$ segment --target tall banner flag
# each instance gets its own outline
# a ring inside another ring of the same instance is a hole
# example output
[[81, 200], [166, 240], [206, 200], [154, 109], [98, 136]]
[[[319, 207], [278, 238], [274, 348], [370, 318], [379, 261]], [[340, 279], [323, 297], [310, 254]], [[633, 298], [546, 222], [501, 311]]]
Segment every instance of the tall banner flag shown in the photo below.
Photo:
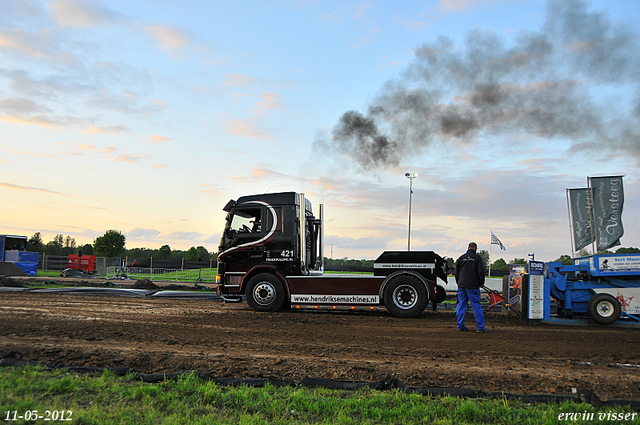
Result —
[[614, 246], [620, 245], [620, 238], [624, 233], [621, 217], [623, 209], [624, 198], [622, 176], [611, 176], [609, 177], [603, 177], [589, 178], [589, 185], [592, 191], [593, 201], [592, 205], [594, 216], [594, 224], [597, 250], [602, 251]]
[[500, 240], [491, 232], [491, 244], [495, 244], [499, 245], [502, 250], [506, 250], [506, 249]]
[[580, 188], [578, 189], [569, 189], [569, 200], [574, 240], [574, 247], [576, 252], [592, 243], [592, 234], [591, 230], [588, 192], [588, 188]]

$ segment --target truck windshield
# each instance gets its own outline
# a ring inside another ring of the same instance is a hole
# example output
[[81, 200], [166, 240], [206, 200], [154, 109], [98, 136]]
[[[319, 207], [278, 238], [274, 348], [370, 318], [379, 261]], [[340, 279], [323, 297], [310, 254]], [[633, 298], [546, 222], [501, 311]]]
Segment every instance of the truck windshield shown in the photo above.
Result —
[[234, 210], [229, 227], [229, 231], [232, 232], [247, 234], [248, 233], [260, 233], [262, 230], [262, 225], [261, 208], [253, 208], [251, 209]]

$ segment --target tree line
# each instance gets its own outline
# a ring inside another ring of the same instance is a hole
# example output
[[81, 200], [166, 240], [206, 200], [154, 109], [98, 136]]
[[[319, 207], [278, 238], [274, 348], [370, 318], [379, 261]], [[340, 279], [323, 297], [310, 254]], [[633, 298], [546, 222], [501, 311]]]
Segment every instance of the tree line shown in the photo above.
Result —
[[126, 249], [126, 236], [116, 230], [107, 230], [104, 235], [96, 238], [92, 244], [78, 245], [73, 237], [60, 234], [56, 235], [53, 240], [45, 243], [40, 232], [36, 232], [27, 242], [27, 251], [54, 256], [67, 256], [73, 254], [94, 255], [102, 257], [115, 258], [127, 257], [131, 259], [146, 259], [150, 258], [169, 260], [205, 261], [216, 260], [217, 252], [210, 252], [203, 246], [193, 246], [187, 250], [174, 250], [168, 245], [163, 245], [159, 249], [141, 248]]
[[[193, 246], [186, 250], [172, 250], [169, 245], [163, 245], [159, 249], [145, 248], [139, 248], [125, 249], [126, 237], [120, 232], [116, 230], [107, 230], [104, 235], [96, 238], [92, 244], [77, 245], [74, 238], [60, 234], [56, 235], [53, 239], [45, 244], [40, 232], [36, 232], [27, 242], [27, 250], [33, 252], [49, 255], [62, 256], [79, 253], [111, 258], [118, 257], [127, 257], [131, 259], [147, 259], [151, 258], [169, 260], [208, 261], [217, 259], [217, 252], [210, 252], [203, 246]], [[374, 260], [360, 259], [331, 259], [325, 257], [325, 268], [332, 270], [350, 270], [373, 269]], [[500, 271], [508, 271], [511, 264], [526, 264], [527, 260], [523, 258], [515, 258], [507, 262], [502, 257], [491, 263], [491, 270]], [[615, 254], [627, 254], [640, 253], [640, 249], [633, 247], [621, 247], [614, 251], [606, 250], [597, 252], [598, 255]], [[573, 258], [569, 255], [562, 255], [555, 260], [569, 266], [573, 263]], [[483, 259], [485, 266], [489, 264], [490, 258], [488, 250], [477, 250], [478, 255]], [[455, 267], [455, 258], [447, 258], [449, 268]], [[577, 254], [581, 257], [591, 255], [584, 249]]]

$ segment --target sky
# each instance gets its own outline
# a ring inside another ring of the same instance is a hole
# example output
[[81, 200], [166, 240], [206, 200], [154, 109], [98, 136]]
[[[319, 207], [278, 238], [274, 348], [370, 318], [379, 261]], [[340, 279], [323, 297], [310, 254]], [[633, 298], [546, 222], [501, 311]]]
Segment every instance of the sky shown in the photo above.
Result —
[[[548, 262], [572, 251], [565, 189], [586, 187], [587, 177], [624, 175], [623, 246], [640, 246], [640, 3], [635, 0], [432, 0], [380, 1], [262, 0], [228, 1], [160, 0], [0, 0], [0, 196], [3, 204], [0, 233], [30, 236], [39, 231], [46, 244], [57, 234], [70, 235], [80, 246], [113, 229], [126, 235], [126, 247], [187, 249], [198, 245], [215, 252], [224, 226], [224, 204], [243, 195], [289, 191], [303, 192], [314, 205], [325, 204], [325, 250], [331, 258], [376, 258], [382, 251], [408, 248], [409, 173], [416, 173], [411, 200], [411, 250], [429, 250], [457, 259], [472, 239], [494, 259], [534, 258]], [[492, 230], [507, 250], [489, 244]]]

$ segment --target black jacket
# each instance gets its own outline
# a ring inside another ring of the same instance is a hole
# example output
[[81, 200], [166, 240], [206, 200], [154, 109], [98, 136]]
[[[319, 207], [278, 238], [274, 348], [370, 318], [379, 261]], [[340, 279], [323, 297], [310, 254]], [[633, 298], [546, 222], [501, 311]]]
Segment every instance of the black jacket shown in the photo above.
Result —
[[485, 280], [485, 267], [482, 259], [474, 250], [470, 249], [457, 260], [454, 274], [458, 287], [477, 289], [482, 286], [484, 286]]

